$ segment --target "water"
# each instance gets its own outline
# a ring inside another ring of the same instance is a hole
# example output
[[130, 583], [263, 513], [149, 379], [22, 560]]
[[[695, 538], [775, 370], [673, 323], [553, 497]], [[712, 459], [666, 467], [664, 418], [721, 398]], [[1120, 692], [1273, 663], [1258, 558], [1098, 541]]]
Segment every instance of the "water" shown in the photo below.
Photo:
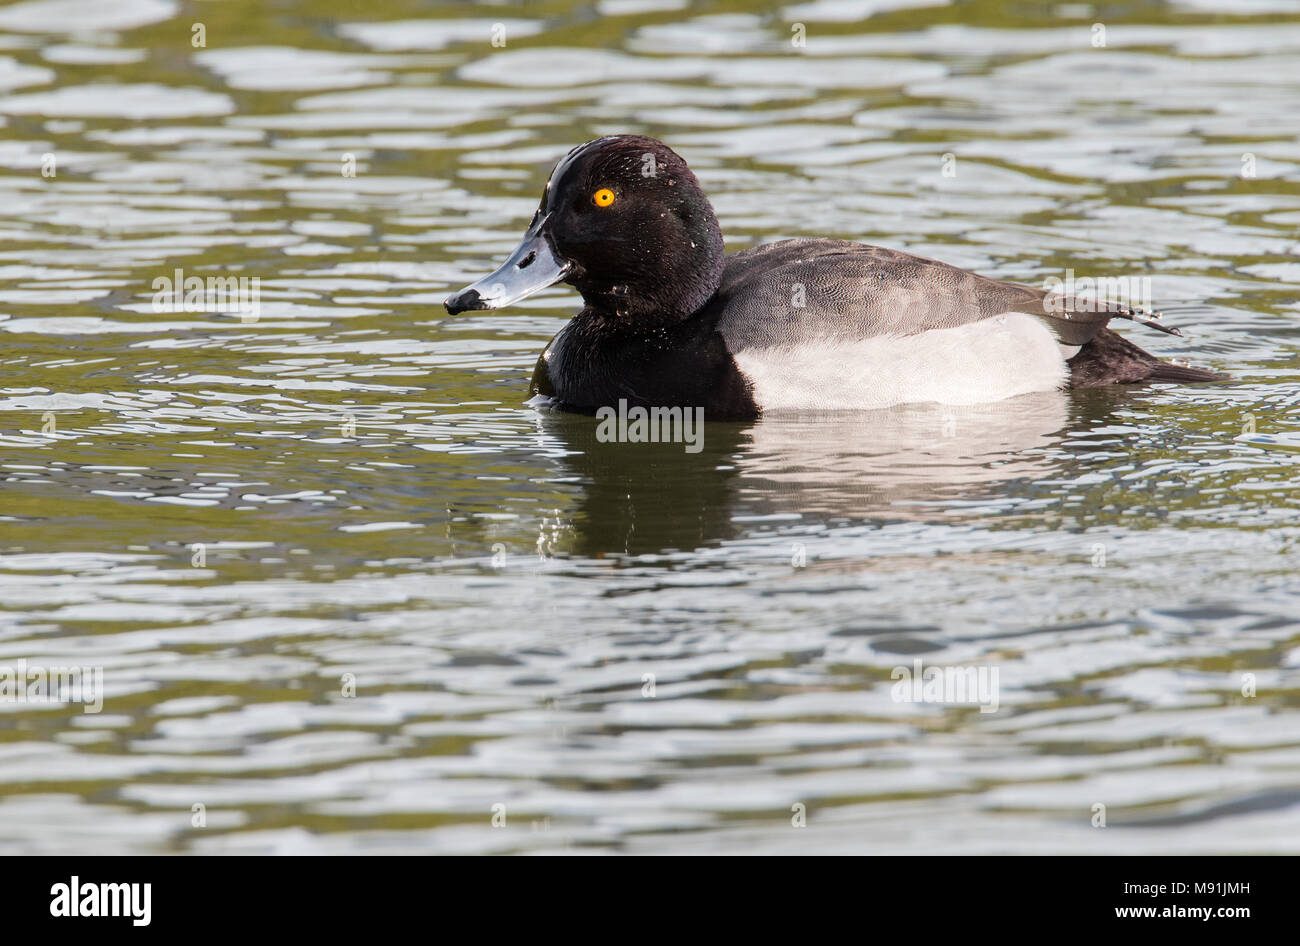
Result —
[[[0, 701], [0, 848], [2, 852], [1297, 852], [1300, 848], [1300, 393], [1296, 386], [1300, 254], [1300, 13], [1288, 2], [1065, 5], [822, 0], [794, 5], [625, 0], [578, 4], [384, 4], [373, 20], [349, 3], [37, 0], [0, 9], [0, 339], [0, 663], [103, 668], [104, 709]], [[562, 287], [507, 310], [446, 317], [439, 300], [496, 264], [521, 233], [552, 163], [575, 143], [620, 130], [664, 137], [699, 171], [734, 250], [776, 237], [818, 235], [884, 243], [1030, 284], [1076, 274], [1143, 277], [1184, 338], [1124, 328], [1152, 350], [1231, 373], [1231, 384], [1044, 395], [999, 405], [707, 425], [703, 448], [598, 443], [592, 419], [539, 413], [523, 404], [532, 361], [576, 306]], [[153, 310], [154, 281], [174, 273], [260, 278], [261, 316]], [[893, 699], [894, 673], [922, 666], [997, 669], [998, 710]]]

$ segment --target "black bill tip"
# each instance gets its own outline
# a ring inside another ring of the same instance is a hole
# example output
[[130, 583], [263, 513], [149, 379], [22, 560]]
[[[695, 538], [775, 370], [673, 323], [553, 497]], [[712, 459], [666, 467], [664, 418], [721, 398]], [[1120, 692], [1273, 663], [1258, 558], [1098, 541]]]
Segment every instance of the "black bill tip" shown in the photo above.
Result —
[[443, 303], [448, 313], [454, 315], [464, 311], [487, 308], [476, 289], [468, 288], [447, 298]]

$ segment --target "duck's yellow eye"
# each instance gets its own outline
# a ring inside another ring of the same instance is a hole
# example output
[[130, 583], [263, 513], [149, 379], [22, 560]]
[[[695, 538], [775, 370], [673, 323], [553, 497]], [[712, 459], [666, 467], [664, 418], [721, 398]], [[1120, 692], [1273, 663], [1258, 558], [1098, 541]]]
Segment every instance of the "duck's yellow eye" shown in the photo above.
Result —
[[603, 188], [593, 193], [593, 200], [596, 205], [600, 207], [608, 207], [614, 202], [615, 196], [611, 189]]

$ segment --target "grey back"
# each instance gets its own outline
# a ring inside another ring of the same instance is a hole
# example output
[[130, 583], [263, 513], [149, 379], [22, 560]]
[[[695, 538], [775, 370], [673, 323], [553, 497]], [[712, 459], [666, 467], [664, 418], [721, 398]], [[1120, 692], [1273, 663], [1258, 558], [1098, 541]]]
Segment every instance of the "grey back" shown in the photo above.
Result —
[[1056, 296], [1049, 300], [1045, 291], [983, 277], [945, 263], [877, 246], [829, 239], [794, 239], [758, 246], [727, 258], [717, 300], [722, 307], [718, 327], [732, 353], [746, 349], [793, 346], [821, 340], [853, 341], [888, 335], [912, 335], [935, 329], [950, 328], [1012, 312], [1039, 316], [1064, 346], [1079, 346], [1091, 340], [1111, 318], [1123, 313], [1117, 307], [1086, 305], [1077, 308], [1103, 308], [1105, 312], [1071, 311], [1076, 302]]

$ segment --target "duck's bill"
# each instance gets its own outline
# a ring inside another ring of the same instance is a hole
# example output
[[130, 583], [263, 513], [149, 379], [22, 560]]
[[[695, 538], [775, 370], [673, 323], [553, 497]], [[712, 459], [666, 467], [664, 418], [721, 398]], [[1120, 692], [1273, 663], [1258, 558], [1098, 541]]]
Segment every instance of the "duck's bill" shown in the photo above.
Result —
[[557, 257], [544, 233], [544, 220], [529, 229], [519, 245], [496, 271], [445, 299], [444, 304], [448, 312], [453, 315], [467, 310], [494, 309], [510, 305], [560, 281], [569, 273], [571, 266]]

